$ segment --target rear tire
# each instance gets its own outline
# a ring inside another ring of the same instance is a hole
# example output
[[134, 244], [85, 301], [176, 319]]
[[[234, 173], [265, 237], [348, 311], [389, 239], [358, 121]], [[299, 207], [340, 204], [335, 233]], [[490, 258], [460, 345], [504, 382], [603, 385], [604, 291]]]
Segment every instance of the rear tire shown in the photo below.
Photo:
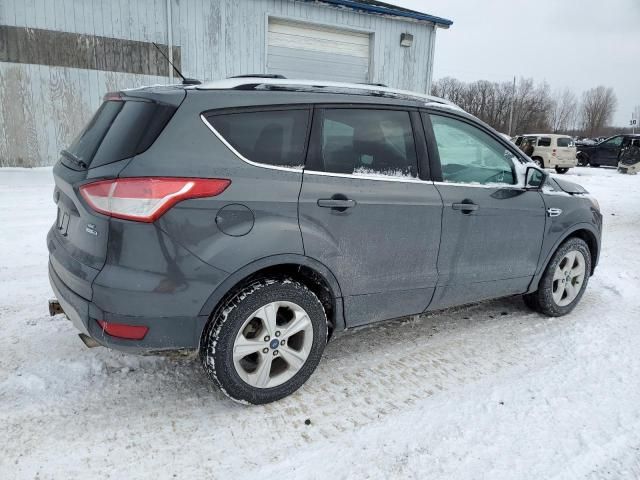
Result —
[[324, 308], [317, 296], [302, 283], [289, 279], [261, 279], [253, 282], [238, 291], [219, 305], [202, 335], [200, 350], [200, 357], [204, 369], [213, 381], [230, 398], [241, 403], [262, 404], [278, 400], [291, 394], [304, 384], [318, 365], [328, 338], [328, 323]]
[[564, 174], [570, 169], [568, 168], [567, 168], [555, 167], [555, 171], [559, 174]]
[[582, 239], [574, 237], [564, 242], [553, 255], [542, 277], [539, 282], [537, 291], [523, 296], [523, 300], [528, 307], [545, 315], [555, 317], [565, 315], [571, 312], [580, 300], [586, 288], [591, 270], [591, 256], [588, 246]]

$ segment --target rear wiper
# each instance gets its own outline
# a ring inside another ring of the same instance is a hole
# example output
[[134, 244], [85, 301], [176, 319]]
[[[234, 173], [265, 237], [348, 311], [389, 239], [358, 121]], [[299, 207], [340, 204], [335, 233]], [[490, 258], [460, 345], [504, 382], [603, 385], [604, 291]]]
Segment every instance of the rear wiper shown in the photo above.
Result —
[[81, 168], [86, 169], [87, 169], [88, 165], [82, 160], [67, 150], [63, 149], [62, 151], [61, 149], [61, 154], [68, 159]]

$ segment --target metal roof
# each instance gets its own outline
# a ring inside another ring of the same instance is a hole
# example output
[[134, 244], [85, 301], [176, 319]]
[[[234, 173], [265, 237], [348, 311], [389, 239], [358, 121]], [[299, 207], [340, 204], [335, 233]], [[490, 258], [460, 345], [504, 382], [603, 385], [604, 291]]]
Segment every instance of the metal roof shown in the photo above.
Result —
[[417, 100], [427, 103], [435, 103], [457, 109], [460, 108], [448, 100], [426, 94], [376, 85], [316, 80], [254, 77], [233, 77], [227, 79], [202, 83], [202, 84], [185, 88], [201, 90], [239, 90], [243, 89], [252, 90], [266, 90], [275, 89], [297, 91], [306, 91], [381, 96]]
[[447, 19], [386, 3], [375, 0], [303, 0], [306, 1], [324, 3], [367, 13], [392, 16], [430, 22], [446, 29], [453, 24], [452, 20]]

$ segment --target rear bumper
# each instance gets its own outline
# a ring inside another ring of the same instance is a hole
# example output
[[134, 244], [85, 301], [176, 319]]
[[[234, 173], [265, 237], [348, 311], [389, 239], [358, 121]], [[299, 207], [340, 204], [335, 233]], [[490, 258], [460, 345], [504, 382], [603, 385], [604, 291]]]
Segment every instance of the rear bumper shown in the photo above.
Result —
[[[207, 320], [207, 316], [185, 317], [147, 317], [118, 315], [103, 311], [92, 302], [80, 296], [69, 288], [60, 278], [51, 263], [49, 263], [49, 280], [55, 294], [67, 317], [80, 332], [91, 337], [102, 346], [132, 353], [149, 353], [180, 350], [194, 350], [198, 348], [200, 334]], [[96, 320], [105, 320], [112, 323], [120, 323], [128, 325], [142, 325], [148, 327], [149, 331], [142, 340], [127, 340], [114, 337], [105, 333]]]
[[88, 312], [90, 302], [76, 294], [64, 284], [60, 278], [56, 273], [50, 261], [48, 271], [50, 284], [66, 316], [80, 332], [89, 335], [88, 325], [87, 327], [89, 317]]

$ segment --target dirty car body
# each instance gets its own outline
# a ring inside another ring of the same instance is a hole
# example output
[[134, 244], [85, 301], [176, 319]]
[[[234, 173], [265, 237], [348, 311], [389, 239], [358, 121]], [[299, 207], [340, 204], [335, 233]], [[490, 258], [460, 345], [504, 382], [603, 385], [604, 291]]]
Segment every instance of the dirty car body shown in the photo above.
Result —
[[580, 187], [539, 174], [545, 185], [526, 186], [524, 177], [527, 167], [535, 168], [517, 148], [480, 120], [443, 101], [359, 86], [299, 86], [295, 82], [279, 85], [257, 78], [210, 85], [150, 87], [109, 94], [93, 120], [61, 157], [53, 170], [58, 215], [48, 234], [50, 282], [64, 312], [84, 335], [103, 346], [138, 353], [201, 349], [210, 325], [227, 319], [223, 314], [238, 291], [265, 280], [252, 290], [274, 288], [270, 282], [285, 278], [305, 288], [322, 305], [329, 334], [349, 327], [494, 298], [535, 292], [555, 251], [570, 237], [583, 239], [590, 248], [590, 276], [599, 258], [602, 218], [596, 203]]

